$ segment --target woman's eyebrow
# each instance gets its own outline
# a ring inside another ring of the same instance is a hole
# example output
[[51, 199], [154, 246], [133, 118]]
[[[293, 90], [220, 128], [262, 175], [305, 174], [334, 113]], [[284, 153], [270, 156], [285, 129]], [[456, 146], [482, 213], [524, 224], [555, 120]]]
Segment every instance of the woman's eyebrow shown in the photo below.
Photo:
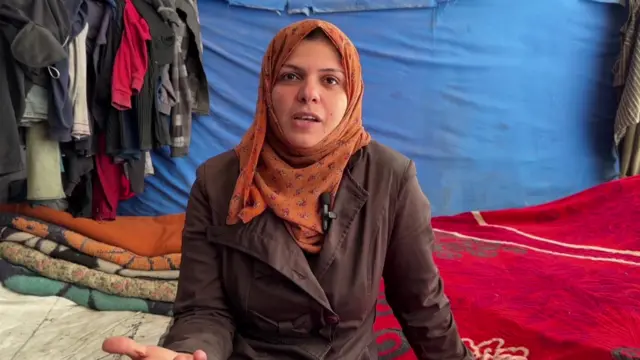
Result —
[[[288, 68], [295, 71], [302, 73], [306, 73], [306, 71], [302, 68], [293, 64], [288, 63], [283, 65], [283, 68]], [[337, 68], [323, 68], [318, 70], [321, 72], [330, 72], [343, 73], [345, 72], [341, 69]]]

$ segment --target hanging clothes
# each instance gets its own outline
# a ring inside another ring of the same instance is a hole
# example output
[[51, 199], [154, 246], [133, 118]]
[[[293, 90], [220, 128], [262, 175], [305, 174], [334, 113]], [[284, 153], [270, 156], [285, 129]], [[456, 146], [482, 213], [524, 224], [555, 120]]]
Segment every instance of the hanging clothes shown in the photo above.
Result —
[[[192, 62], [193, 58], [188, 57], [189, 53], [202, 54], [202, 47], [200, 37], [200, 31], [197, 12], [194, 5], [196, 3], [180, 0], [148, 0], [167, 23], [171, 25], [175, 35], [173, 60], [167, 75], [170, 79], [162, 79], [162, 81], [171, 81], [176, 100], [171, 112], [171, 156], [176, 157], [186, 156], [190, 145], [191, 125], [193, 112], [208, 114], [209, 110], [208, 89], [207, 81], [202, 67], [190, 73], [187, 66], [197, 68], [199, 62], [201, 66], [201, 55], [198, 55], [199, 59]], [[180, 16], [178, 8], [184, 16]], [[206, 95], [206, 101], [202, 98]]]
[[160, 81], [170, 81], [172, 85], [176, 99], [176, 102], [171, 111], [170, 125], [171, 141], [171, 155], [175, 157], [183, 156], [188, 153], [187, 149], [190, 142], [190, 135], [188, 131], [190, 127], [192, 112], [192, 104], [189, 87], [188, 75], [185, 63], [186, 51], [188, 48], [188, 39], [184, 38], [187, 36], [187, 26], [176, 10], [176, 2], [173, 0], [150, 0], [156, 10], [171, 27], [174, 33], [175, 39], [173, 50], [172, 62], [168, 72], [161, 74], [168, 77]]
[[50, 138], [49, 133], [49, 125], [46, 121], [34, 122], [28, 129], [26, 142], [27, 154], [27, 200], [34, 201], [48, 201], [65, 199], [66, 196], [63, 190], [61, 172], [62, 169], [60, 148], [58, 142]]
[[158, 82], [164, 67], [168, 68], [173, 59], [173, 50], [175, 38], [172, 28], [155, 10], [152, 5], [145, 0], [132, 0], [134, 6], [148, 25], [151, 36], [151, 44], [148, 48], [149, 56], [149, 66], [142, 89], [136, 99], [136, 103], [140, 141], [140, 149], [144, 151], [150, 150], [156, 146], [170, 145], [169, 124], [165, 118], [161, 117], [160, 110], [156, 102], [156, 91], [159, 87]]
[[207, 78], [204, 70], [203, 53], [203, 45], [201, 37], [201, 32], [196, 0], [176, 0], [176, 7], [181, 13], [185, 14], [183, 20], [186, 24], [189, 32], [187, 51], [188, 53], [195, 50], [198, 56], [186, 57], [185, 62], [189, 76], [189, 87], [193, 101], [192, 107], [194, 113], [202, 115], [208, 115], [210, 111], [209, 95]]
[[0, 126], [3, 130], [0, 134], [0, 176], [20, 171], [26, 168], [21, 158], [21, 144], [18, 125], [23, 113], [25, 105], [25, 98], [30, 81], [24, 69], [40, 69], [64, 59], [67, 55], [60, 42], [60, 38], [69, 26], [68, 21], [61, 5], [61, 0], [43, 0], [35, 2], [24, 2], [14, 0], [7, 2], [3, 2], [0, 6], [0, 57], [0, 105], [3, 110], [3, 116], [0, 116]]
[[640, 34], [640, 28], [637, 23], [640, 18], [640, 0], [628, 0], [627, 5], [629, 16], [627, 21], [622, 30], [621, 41], [621, 52], [614, 73], [614, 86], [618, 88], [621, 95], [614, 125], [614, 143], [618, 150], [620, 159], [620, 177], [626, 177], [640, 174], [640, 129], [638, 125], [640, 121], [640, 45], [638, 41]]
[[121, 46], [118, 49], [114, 62], [112, 84], [112, 99], [111, 103], [113, 107], [119, 110], [128, 110], [132, 108], [131, 101], [132, 96], [139, 93], [143, 85], [148, 63], [148, 57], [146, 41], [151, 40], [148, 26], [146, 22], [139, 14], [133, 5], [130, 0], [125, 0], [124, 13], [124, 28], [122, 34]]
[[202, 63], [203, 50], [196, 2], [191, 0], [42, 0], [38, 1], [4, 0], [0, 6], [0, 103], [6, 110], [0, 120], [0, 202], [26, 201], [33, 206], [44, 206], [70, 212], [73, 216], [90, 217], [101, 220], [114, 220], [117, 214], [118, 203], [144, 191], [145, 178], [154, 174], [151, 152], [162, 146], [171, 146], [173, 157], [187, 155], [190, 140], [192, 113], [205, 114], [209, 112], [208, 86]]
[[[67, 55], [65, 58], [50, 66], [51, 72], [50, 102], [49, 111], [50, 137], [59, 142], [67, 142], [73, 140], [71, 135], [74, 121], [74, 116], [72, 104], [69, 94], [70, 79], [69, 70], [69, 58]], [[68, 50], [69, 42], [73, 40], [82, 29], [85, 15], [81, 6], [84, 1], [76, 0], [63, 1], [70, 24], [69, 30], [64, 35], [62, 39], [62, 45], [68, 55]]]
[[69, 67], [70, 81], [69, 90], [73, 113], [73, 125], [71, 134], [74, 139], [81, 139], [91, 135], [90, 119], [87, 97], [87, 38], [90, 24], [86, 23], [84, 28], [69, 45]]
[[[113, 68], [116, 54], [121, 43], [123, 28], [124, 3], [121, 1], [116, 1], [112, 10], [113, 12], [109, 22], [105, 30], [104, 44], [99, 55], [100, 68], [97, 72], [97, 77], [95, 83], [95, 91], [92, 104], [92, 111], [96, 125], [99, 129], [108, 133], [118, 133], [119, 129], [112, 129], [107, 127], [107, 124], [115, 123], [119, 123], [118, 111], [111, 106], [111, 93], [113, 72]], [[119, 135], [112, 135], [116, 137]]]
[[123, 165], [115, 162], [112, 157], [105, 154], [106, 141], [105, 136], [102, 134], [98, 136], [98, 144], [99, 152], [95, 155], [96, 173], [94, 177], [93, 192], [93, 218], [99, 220], [115, 220], [117, 212], [117, 207], [119, 202], [131, 198], [135, 194], [131, 191], [129, 179], [125, 175]]

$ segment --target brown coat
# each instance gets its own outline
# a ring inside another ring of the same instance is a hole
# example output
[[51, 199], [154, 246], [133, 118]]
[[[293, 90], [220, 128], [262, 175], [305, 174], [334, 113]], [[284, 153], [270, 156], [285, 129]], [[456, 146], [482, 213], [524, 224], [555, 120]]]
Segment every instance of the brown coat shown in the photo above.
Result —
[[322, 251], [317, 255], [305, 255], [292, 239], [283, 222], [268, 210], [247, 224], [225, 225], [229, 201], [239, 170], [238, 160], [234, 152], [224, 153], [209, 160], [198, 169], [187, 210], [183, 241], [183, 258], [175, 309], [175, 320], [163, 345], [178, 352], [191, 352], [202, 348], [212, 360], [241, 359], [327, 359], [366, 360], [379, 358], [372, 328], [381, 277], [385, 279], [386, 297], [419, 359], [456, 360], [472, 359], [461, 340], [444, 293], [442, 280], [432, 258], [434, 236], [430, 223], [430, 206], [418, 183], [414, 163], [395, 151], [374, 142], [353, 156], [342, 180], [333, 210], [337, 215], [326, 236]]

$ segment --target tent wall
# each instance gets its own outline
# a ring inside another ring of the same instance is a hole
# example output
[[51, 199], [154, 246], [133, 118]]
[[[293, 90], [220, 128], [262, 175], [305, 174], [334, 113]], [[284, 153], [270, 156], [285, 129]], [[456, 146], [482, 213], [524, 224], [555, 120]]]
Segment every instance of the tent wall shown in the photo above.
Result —
[[[423, 1], [357, 0], [200, 0], [199, 5], [205, 51], [205, 66], [211, 90], [211, 116], [195, 119], [191, 152], [187, 158], [173, 159], [161, 152], [154, 155], [157, 176], [148, 178], [145, 194], [121, 205], [120, 213], [124, 215], [152, 215], [183, 212], [198, 165], [210, 157], [233, 147], [252, 121], [262, 55], [273, 35], [283, 26], [311, 15], [334, 22], [352, 38], [361, 52], [366, 86], [364, 123], [375, 139], [400, 151], [417, 162], [420, 182], [431, 201], [435, 215], [449, 214], [475, 209], [493, 209], [537, 204], [579, 191], [615, 177], [616, 164], [612, 149], [612, 130], [615, 113], [615, 95], [611, 87], [612, 67], [619, 50], [619, 33], [626, 16], [623, 6], [587, 0], [553, 0], [519, 1], [489, 0]], [[376, 11], [348, 12], [355, 9]]]

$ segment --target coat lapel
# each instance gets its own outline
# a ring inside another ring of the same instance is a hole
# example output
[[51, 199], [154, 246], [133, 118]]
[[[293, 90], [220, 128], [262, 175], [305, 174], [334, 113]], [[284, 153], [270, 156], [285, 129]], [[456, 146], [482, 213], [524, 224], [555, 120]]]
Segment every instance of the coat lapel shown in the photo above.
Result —
[[238, 224], [231, 226], [218, 226], [210, 227], [208, 231], [208, 237], [212, 242], [226, 246], [245, 253], [267, 264], [297, 285], [319, 303], [329, 310], [332, 310], [328, 298], [310, 267], [302, 251], [292, 238], [282, 221], [272, 212], [268, 210], [247, 224]]
[[351, 225], [368, 199], [368, 192], [357, 183], [349, 171], [345, 171], [339, 190], [336, 197], [334, 207], [332, 211], [338, 216], [332, 223], [328, 232], [325, 236], [323, 247], [319, 257], [316, 269], [316, 277], [319, 279], [324, 275], [336, 258], [344, 245], [345, 240]]

